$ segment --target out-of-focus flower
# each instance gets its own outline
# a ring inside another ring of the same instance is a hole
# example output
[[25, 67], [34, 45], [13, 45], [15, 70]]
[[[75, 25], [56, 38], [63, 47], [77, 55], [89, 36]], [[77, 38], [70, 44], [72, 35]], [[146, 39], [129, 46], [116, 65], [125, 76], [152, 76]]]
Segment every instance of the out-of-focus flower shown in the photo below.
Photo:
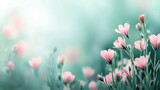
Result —
[[140, 14], [142, 15], [139, 15], [139, 19], [143, 24], [144, 22], [144, 16], [145, 18], [144, 14]]
[[128, 61], [125, 67], [123, 67], [124, 74], [125, 72], [127, 76], [132, 76], [133, 75], [133, 71], [132, 67], [131, 60], [128, 60]]
[[97, 86], [95, 81], [91, 81], [89, 84], [89, 89], [92, 90], [97, 90]]
[[14, 29], [10, 26], [5, 26], [3, 29], [3, 35], [7, 38], [12, 38], [16, 37], [17, 34]]
[[114, 50], [108, 49], [108, 51], [106, 50], [102, 50], [100, 54], [102, 58], [109, 62], [111, 65], [112, 61], [113, 57], [114, 57], [116, 52]]
[[40, 69], [39, 68], [42, 62], [42, 58], [40, 57], [34, 57], [36, 58], [32, 58], [29, 62], [29, 64], [32, 68], [36, 69]]
[[78, 50], [75, 48], [68, 48], [65, 52], [66, 59], [69, 61], [74, 63], [77, 59], [78, 57]]
[[64, 55], [62, 55], [58, 57], [57, 60], [58, 64], [63, 64], [65, 60], [66, 56]]
[[126, 44], [125, 39], [121, 38], [123, 37], [118, 37], [118, 38], [113, 44], [116, 48], [120, 49], [125, 48]]
[[148, 58], [150, 57], [147, 56], [140, 56], [139, 58], [135, 58], [134, 64], [136, 64], [134, 65], [142, 69], [146, 69], [145, 68], [148, 62]]
[[127, 79], [127, 75], [128, 74], [124, 73], [123, 72], [121, 81], [125, 82]]
[[142, 40], [138, 40], [134, 42], [135, 48], [141, 51], [141, 50], [145, 50], [147, 46], [148, 45], [144, 45], [147, 44], [143, 38]]
[[101, 80], [99, 81], [104, 82], [104, 78], [99, 74], [97, 76], [98, 80]]
[[86, 83], [82, 80], [80, 80], [80, 85], [81, 87], [85, 87]]
[[68, 83], [72, 83], [70, 82], [74, 81], [75, 77], [70, 71], [66, 71], [63, 75], [62, 77], [65, 82]]
[[9, 61], [8, 64], [8, 68], [11, 70], [15, 69], [14, 68], [14, 63], [11, 61]]
[[[108, 75], [105, 76], [104, 81], [105, 83], [110, 84], [113, 82], [113, 78], [116, 75], [114, 73], [109, 73]], [[113, 75], [112, 75], [113, 74]], [[113, 77], [112, 77], [113, 76]]]
[[137, 23], [135, 27], [137, 28], [135, 29], [141, 30], [143, 26], [139, 23]]
[[85, 77], [87, 78], [91, 78], [93, 75], [95, 71], [90, 67], [86, 67], [82, 69], [82, 71]]
[[114, 74], [115, 72], [115, 76], [118, 80], [121, 76], [122, 74], [122, 71], [121, 71], [117, 68], [116, 67]]
[[122, 61], [120, 61], [118, 62], [118, 66], [121, 66], [122, 64], [126, 65], [128, 61], [129, 60], [124, 58], [122, 63]]
[[116, 32], [125, 36], [128, 37], [128, 33], [130, 26], [130, 24], [126, 23], [125, 22], [124, 27], [121, 23], [118, 27], [118, 29], [115, 29], [115, 33]]
[[14, 51], [15, 51], [18, 56], [24, 56], [27, 52], [28, 48], [27, 44], [23, 42], [18, 42], [20, 43], [15, 43], [17, 44], [13, 45], [13, 47], [12, 47]]
[[154, 35], [150, 35], [149, 38], [151, 43], [155, 50], [156, 48], [157, 50], [158, 45], [159, 47], [160, 41], [160, 34], [156, 35], [158, 36]]

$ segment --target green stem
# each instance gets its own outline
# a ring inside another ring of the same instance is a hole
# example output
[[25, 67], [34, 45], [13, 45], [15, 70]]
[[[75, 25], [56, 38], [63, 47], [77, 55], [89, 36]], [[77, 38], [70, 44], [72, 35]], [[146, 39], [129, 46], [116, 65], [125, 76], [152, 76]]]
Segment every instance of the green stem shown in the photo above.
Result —
[[123, 54], [121, 48], [120, 50], [120, 58], [122, 62], [122, 66], [124, 66], [123, 58]]
[[[145, 43], [145, 47], [147, 47], [147, 39], [148, 37], [146, 28], [145, 23], [142, 23], [143, 27], [143, 32]], [[145, 50], [145, 54], [146, 56], [148, 52], [146, 48]]]
[[156, 62], [156, 50], [154, 48], [154, 65], [153, 63], [154, 67], [153, 65], [154, 68], [153, 77], [155, 77], [155, 72], [156, 74], [155, 70]]

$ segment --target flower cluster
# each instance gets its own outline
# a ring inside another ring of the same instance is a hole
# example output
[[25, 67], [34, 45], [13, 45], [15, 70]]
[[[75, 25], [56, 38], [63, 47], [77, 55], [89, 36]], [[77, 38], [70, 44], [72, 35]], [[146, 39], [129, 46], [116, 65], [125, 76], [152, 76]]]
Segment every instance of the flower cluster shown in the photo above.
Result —
[[[118, 27], [118, 29], [115, 29], [115, 33], [116, 32], [122, 35], [123, 36], [118, 37], [118, 38], [113, 44], [115, 48], [115, 50], [110, 49], [101, 51], [100, 54], [103, 59], [107, 61], [110, 66], [111, 70], [108, 74], [104, 75], [99, 75], [99, 73], [97, 77], [99, 81], [99, 82], [107, 88], [110, 89], [110, 88], [119, 90], [120, 89], [130, 89], [132, 88], [133, 90], [149, 89], [157, 89], [159, 84], [158, 83], [157, 74], [158, 76], [159, 61], [157, 61], [156, 52], [160, 43], [160, 34], [156, 35], [148, 33], [146, 28], [145, 15], [143, 14], [138, 18], [140, 22], [136, 24], [136, 29], [140, 31], [140, 40], [138, 40], [133, 43], [132, 42], [130, 34], [129, 36], [130, 24], [128, 23], [123, 24], [125, 25], [120, 24]], [[154, 52], [153, 55], [154, 55], [153, 59], [153, 61], [151, 57], [152, 51], [148, 48], [152, 47]], [[139, 57], [135, 57], [139, 53], [135, 53], [135, 50], [138, 50], [140, 55]], [[125, 52], [128, 56], [125, 58], [128, 58], [128, 60], [125, 59], [123, 55], [124, 55]], [[125, 86], [125, 85], [129, 85], [130, 86]], [[129, 42], [129, 43], [127, 42], [128, 40]], [[151, 83], [152, 81], [152, 85]]]

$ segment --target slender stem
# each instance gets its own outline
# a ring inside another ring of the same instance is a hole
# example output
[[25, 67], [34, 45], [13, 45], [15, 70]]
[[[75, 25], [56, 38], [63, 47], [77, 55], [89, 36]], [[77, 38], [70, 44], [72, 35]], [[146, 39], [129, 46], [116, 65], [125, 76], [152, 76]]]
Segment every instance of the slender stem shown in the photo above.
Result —
[[[146, 28], [145, 23], [142, 23], [143, 27], [143, 32], [145, 43], [145, 47], [147, 47], [147, 41], [148, 35], [147, 37], [147, 32]], [[147, 53], [147, 49], [145, 49], [145, 55], [147, 55], [148, 51]]]
[[154, 65], [153, 63], [154, 67], [153, 65], [154, 68], [153, 77], [155, 77], [155, 72], [156, 74], [155, 70], [156, 62], [156, 50], [154, 48]]
[[122, 62], [122, 66], [124, 66], [123, 58], [123, 54], [121, 49], [120, 51], [120, 58]]

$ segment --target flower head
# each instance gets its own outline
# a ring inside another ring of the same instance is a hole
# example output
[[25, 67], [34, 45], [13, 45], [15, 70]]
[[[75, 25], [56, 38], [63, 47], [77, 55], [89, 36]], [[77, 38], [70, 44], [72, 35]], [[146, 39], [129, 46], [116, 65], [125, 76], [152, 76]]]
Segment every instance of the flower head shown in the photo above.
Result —
[[86, 78], [91, 78], [93, 75], [95, 71], [90, 67], [86, 67], [82, 69], [83, 73]]
[[124, 26], [120, 24], [118, 27], [118, 29], [115, 29], [115, 33], [116, 32], [123, 35], [128, 37], [128, 33], [130, 26], [130, 24], [126, 23], [125, 22]]
[[145, 50], [147, 46], [146, 44], [145, 46], [146, 43], [144, 39], [140, 40], [138, 40], [134, 42], [135, 48], [141, 51], [141, 50]]
[[127, 76], [132, 76], [133, 75], [133, 71], [132, 67], [131, 60], [128, 60], [128, 61], [125, 67], [123, 67], [124, 74], [125, 72]]
[[33, 59], [29, 61], [29, 64], [32, 68], [37, 69], [39, 68], [42, 62], [42, 61], [41, 57], [34, 57], [36, 58], [31, 58]]
[[141, 30], [143, 26], [139, 23], [137, 23], [135, 27], [137, 28], [135, 29]]
[[142, 69], [146, 69], [145, 68], [148, 62], [148, 58], [150, 57], [147, 56], [142, 56], [140, 57], [135, 59], [134, 63], [135, 65], [136, 66]]
[[15, 69], [14, 68], [14, 63], [11, 61], [9, 61], [8, 64], [8, 68], [11, 70]]
[[68, 83], [72, 83], [70, 82], [74, 81], [75, 77], [70, 71], [66, 71], [63, 75], [62, 77], [65, 82]]
[[[116, 74], [112, 73], [109, 73], [109, 74], [105, 76], [104, 81], [105, 83], [110, 84], [114, 81], [113, 80], [114, 75]], [[112, 76], [112, 74], [113, 74], [113, 77]]]
[[100, 54], [102, 58], [109, 62], [111, 65], [112, 61], [113, 57], [114, 57], [116, 52], [114, 50], [108, 49], [108, 51], [106, 50], [102, 50]]
[[142, 14], [139, 16], [139, 20], [143, 23], [144, 23], [144, 14]]
[[17, 44], [13, 45], [13, 49], [16, 53], [18, 56], [24, 56], [26, 53], [28, 49], [27, 44], [23, 42], [18, 42], [20, 43], [15, 43]]
[[122, 74], [122, 71], [121, 71], [117, 68], [116, 67], [114, 74], [115, 72], [115, 76], [118, 80], [121, 76]]
[[125, 48], [126, 44], [125, 39], [121, 38], [123, 37], [118, 37], [118, 38], [113, 44], [116, 48], [120, 49]]
[[62, 55], [57, 58], [58, 64], [63, 64], [65, 60], [66, 56], [64, 55]]
[[160, 34], [156, 35], [158, 36], [154, 35], [150, 35], [149, 38], [151, 43], [155, 50], [156, 48], [157, 50], [158, 45], [159, 47], [160, 41]]
[[92, 81], [89, 83], [89, 89], [92, 90], [97, 90], [97, 87], [96, 82]]

